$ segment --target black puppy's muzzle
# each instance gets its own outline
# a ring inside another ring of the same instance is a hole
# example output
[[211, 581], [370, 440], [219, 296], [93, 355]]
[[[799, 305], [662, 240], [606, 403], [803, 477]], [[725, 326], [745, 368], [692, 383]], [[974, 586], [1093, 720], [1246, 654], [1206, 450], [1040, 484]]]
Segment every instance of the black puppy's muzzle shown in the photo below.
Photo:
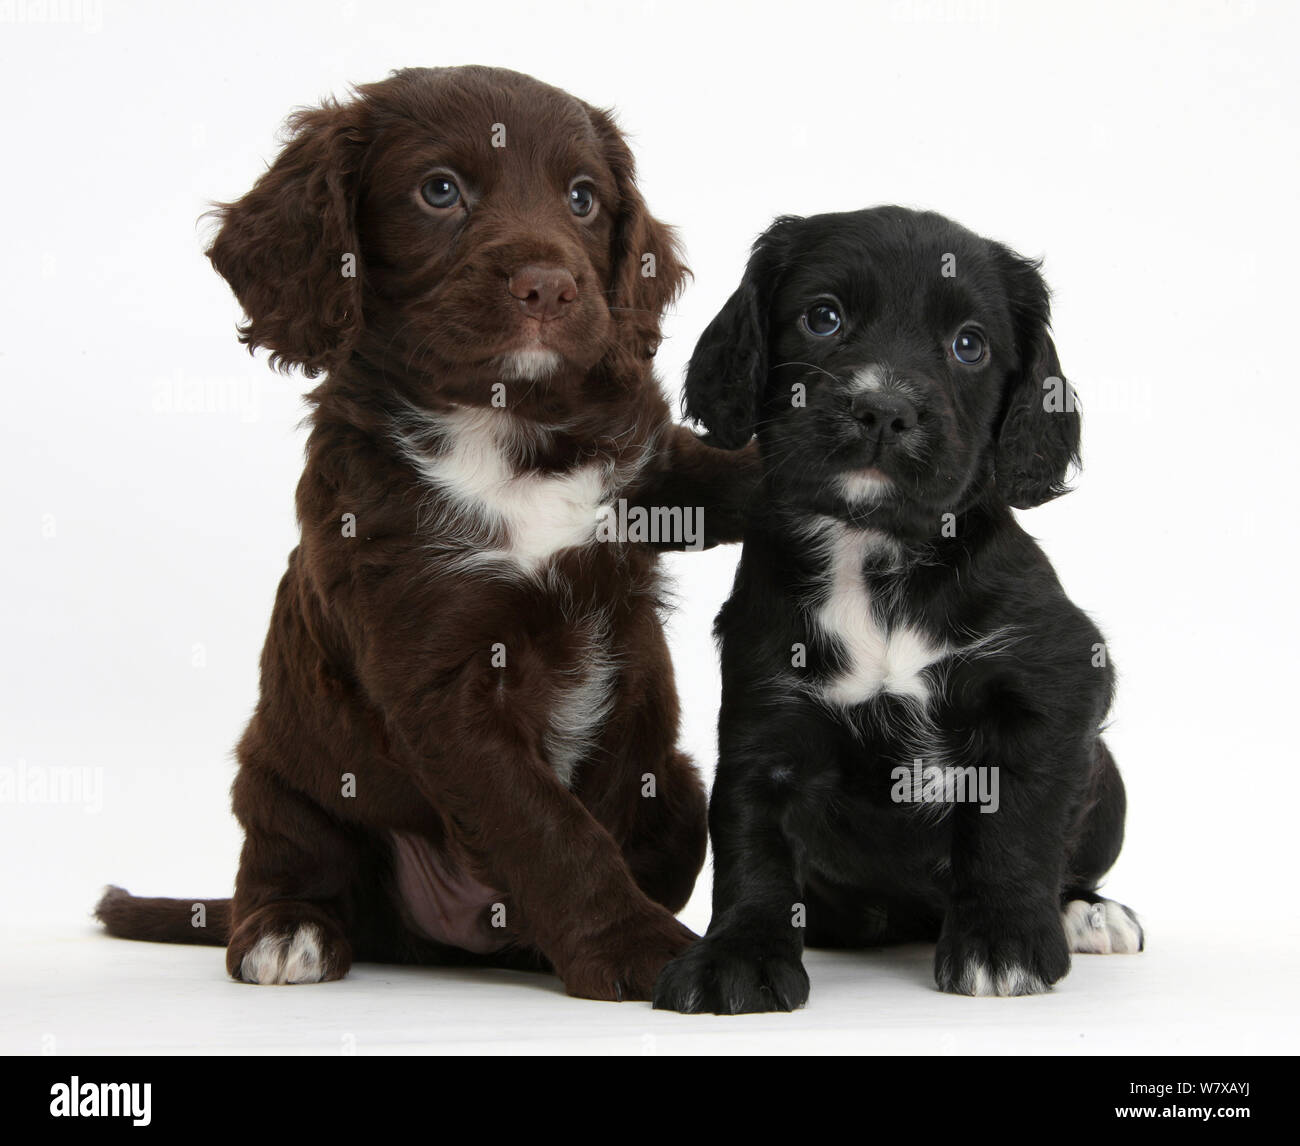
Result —
[[855, 394], [850, 402], [850, 415], [858, 427], [858, 431], [865, 443], [882, 450], [901, 442], [916, 430], [918, 420], [917, 409], [907, 398], [896, 392], [884, 391], [873, 391]]

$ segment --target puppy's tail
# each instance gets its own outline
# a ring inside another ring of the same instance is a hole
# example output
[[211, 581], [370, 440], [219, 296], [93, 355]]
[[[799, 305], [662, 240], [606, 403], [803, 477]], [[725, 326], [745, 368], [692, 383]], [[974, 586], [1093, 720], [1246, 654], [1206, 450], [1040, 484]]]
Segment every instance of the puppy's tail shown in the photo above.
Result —
[[124, 939], [223, 946], [228, 943], [230, 930], [230, 899], [193, 900], [135, 897], [121, 887], [109, 886], [105, 890], [93, 913], [111, 935]]

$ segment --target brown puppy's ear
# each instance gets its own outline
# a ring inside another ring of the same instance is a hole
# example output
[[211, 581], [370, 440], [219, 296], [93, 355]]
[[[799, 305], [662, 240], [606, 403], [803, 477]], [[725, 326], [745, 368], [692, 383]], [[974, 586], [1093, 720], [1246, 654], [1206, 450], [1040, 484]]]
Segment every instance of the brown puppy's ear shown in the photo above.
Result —
[[250, 349], [269, 348], [272, 366], [285, 371], [298, 366], [311, 378], [345, 360], [361, 331], [360, 255], [355, 226], [356, 192], [364, 145], [358, 104], [331, 104], [297, 112], [288, 120], [289, 140], [274, 164], [240, 201], [219, 205], [214, 213], [222, 225], [207, 253], [215, 268], [231, 286], [248, 319], [239, 328], [240, 338]]
[[680, 245], [674, 229], [652, 217], [636, 185], [634, 157], [608, 111], [588, 107], [592, 123], [603, 144], [607, 162], [615, 180], [620, 200], [614, 223], [612, 268], [608, 303], [620, 329], [629, 333], [637, 358], [653, 357], [660, 341], [662, 312], [676, 299], [690, 273], [682, 259]]
[[997, 251], [1015, 325], [1019, 366], [1009, 383], [1000, 424], [996, 433], [995, 470], [997, 490], [1010, 506], [1023, 509], [1040, 505], [1070, 490], [1065, 481], [1070, 467], [1080, 462], [1081, 425], [1075, 392], [1064, 377], [1050, 333], [1050, 293], [1039, 272], [1039, 264], [998, 246]]
[[708, 429], [710, 442], [731, 450], [745, 445], [754, 435], [763, 385], [768, 375], [768, 312], [773, 290], [787, 258], [798, 216], [779, 217], [754, 244], [740, 285], [701, 335], [688, 364], [683, 401], [685, 415]]

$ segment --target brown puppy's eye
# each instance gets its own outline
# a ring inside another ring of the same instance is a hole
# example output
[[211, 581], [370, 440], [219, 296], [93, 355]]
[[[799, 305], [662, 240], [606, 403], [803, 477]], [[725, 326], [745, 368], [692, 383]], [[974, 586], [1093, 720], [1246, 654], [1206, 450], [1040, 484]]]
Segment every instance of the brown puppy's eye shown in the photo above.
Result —
[[435, 176], [424, 183], [421, 188], [421, 194], [426, 203], [437, 209], [446, 209], [457, 205], [461, 199], [461, 193], [459, 188], [453, 180], [445, 176]]
[[576, 183], [569, 190], [569, 203], [572, 213], [579, 218], [585, 218], [591, 216], [596, 207], [596, 201], [594, 189], [589, 183]]
[[987, 353], [987, 343], [982, 333], [974, 328], [965, 328], [956, 335], [952, 345], [952, 353], [957, 360], [966, 365], [977, 365], [983, 360]]

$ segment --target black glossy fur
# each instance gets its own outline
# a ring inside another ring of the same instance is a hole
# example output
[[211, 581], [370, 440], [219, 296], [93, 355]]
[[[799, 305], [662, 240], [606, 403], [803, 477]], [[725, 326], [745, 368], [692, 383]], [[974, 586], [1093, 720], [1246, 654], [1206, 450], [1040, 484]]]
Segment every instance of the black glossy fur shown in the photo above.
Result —
[[[715, 861], [714, 914], [706, 938], [667, 967], [656, 986], [655, 1007], [724, 1013], [793, 1009], [808, 998], [802, 946], [863, 946], [911, 940], [938, 941], [935, 972], [940, 989], [965, 994], [1023, 994], [1046, 990], [1069, 971], [1070, 950], [1140, 950], [1142, 933], [1133, 913], [1096, 895], [1096, 885], [1120, 852], [1125, 812], [1124, 786], [1098, 732], [1111, 702], [1113, 675], [1098, 628], [1067, 599], [1045, 555], [1011, 514], [1057, 496], [1078, 456], [1079, 422], [1048, 331], [1049, 296], [1036, 264], [937, 215], [887, 207], [853, 213], [780, 219], [757, 241], [742, 284], [704, 333], [689, 365], [686, 408], [723, 446], [740, 447], [757, 432], [765, 469], [763, 505], [750, 522], [732, 596], [716, 620], [724, 664], [718, 771], [709, 814]], [[899, 803], [896, 769], [916, 761], [999, 770], [1000, 804], [992, 814], [975, 802]], [[846, 627], [865, 614], [867, 631], [901, 644], [874, 663]], [[860, 698], [827, 693], [854, 666], [886, 681]], [[909, 672], [907, 632], [951, 653]], [[959, 361], [954, 340], [973, 330], [988, 346], [982, 362]], [[818, 623], [833, 590], [829, 569], [834, 553], [841, 554], [839, 612]], [[1093, 929], [1068, 939], [1061, 912], [1072, 900]], [[842, 325], [830, 335], [814, 333], [811, 309], [829, 305]]]

